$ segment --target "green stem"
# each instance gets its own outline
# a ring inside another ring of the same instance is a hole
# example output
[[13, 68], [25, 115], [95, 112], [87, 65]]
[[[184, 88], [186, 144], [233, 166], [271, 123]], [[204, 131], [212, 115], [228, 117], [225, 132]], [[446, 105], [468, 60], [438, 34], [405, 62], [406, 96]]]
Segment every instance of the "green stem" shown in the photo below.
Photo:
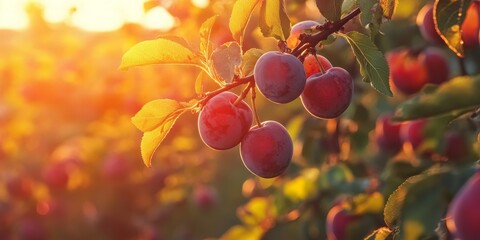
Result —
[[259, 129], [262, 126], [261, 123], [256, 107], [256, 101], [255, 103], [256, 95], [255, 82], [254, 82], [250, 84], [252, 84], [251, 93], [251, 102], [253, 110], [255, 117], [256, 123]]

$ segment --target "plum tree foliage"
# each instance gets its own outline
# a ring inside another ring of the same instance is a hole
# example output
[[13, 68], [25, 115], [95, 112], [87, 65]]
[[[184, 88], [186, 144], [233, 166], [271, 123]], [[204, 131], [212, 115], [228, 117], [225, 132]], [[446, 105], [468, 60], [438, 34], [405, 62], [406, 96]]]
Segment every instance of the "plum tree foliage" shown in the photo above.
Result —
[[[260, 178], [274, 178], [282, 183], [272, 188], [279, 193], [268, 197], [255, 197], [244, 207], [251, 215], [239, 213], [242, 224], [233, 227], [224, 235], [224, 239], [258, 238], [273, 231], [276, 225], [297, 220], [302, 215], [306, 215], [305, 226], [308, 236], [321, 236], [309, 230], [318, 220], [331, 239], [432, 239], [449, 234], [445, 225], [445, 213], [451, 198], [473, 173], [475, 158], [470, 137], [474, 131], [459, 127], [464, 132], [447, 132], [449, 126], [467, 122], [474, 126], [478, 125], [480, 77], [467, 63], [478, 61], [470, 52], [480, 52], [479, 31], [480, 2], [469, 0], [437, 0], [420, 5], [415, 25], [420, 44], [398, 42], [388, 29], [401, 2], [396, 0], [346, 1], [337, 0], [315, 1], [318, 9], [325, 19], [321, 21], [307, 20], [293, 24], [284, 0], [237, 0], [233, 5], [228, 26], [234, 41], [221, 42], [219, 46], [212, 41], [211, 34], [218, 17], [210, 17], [201, 25], [198, 48], [193, 47], [182, 37], [163, 37], [138, 43], [129, 49], [122, 58], [121, 69], [150, 64], [175, 64], [196, 66], [200, 72], [194, 86], [198, 97], [185, 102], [172, 99], [160, 99], [147, 103], [132, 119], [136, 127], [144, 133], [141, 145], [143, 161], [150, 168], [154, 153], [178, 118], [185, 112], [199, 113], [198, 124], [200, 136], [206, 145], [219, 151], [239, 146], [240, 154], [245, 167]], [[259, 100], [257, 90], [278, 109], [300, 98], [305, 110], [303, 115], [309, 114], [315, 118], [296, 117], [285, 127], [275, 120], [261, 121], [256, 105]], [[245, 33], [253, 23], [257, 25], [264, 37], [277, 39], [278, 51], [247, 47]], [[356, 59], [357, 64], [347, 68], [320, 54], [332, 49], [339, 52], [338, 45]], [[349, 160], [354, 155], [373, 156], [366, 153], [368, 139], [370, 130], [377, 152], [374, 156], [375, 167]], [[462, 232], [462, 224], [478, 224], [465, 228], [478, 229], [479, 218], [463, 219], [453, 206], [448, 213], [454, 216], [455, 228]], [[219, 85], [216, 89], [205, 91], [206, 81]], [[351, 31], [349, 24], [356, 22], [360, 27]], [[379, 116], [373, 124], [367, 120], [373, 116]], [[385, 109], [394, 104], [395, 113]], [[231, 93], [243, 86], [238, 95]], [[244, 100], [250, 95], [250, 107]], [[462, 200], [472, 195], [462, 193]], [[366, 237], [365, 229], [373, 231]], [[470, 206], [478, 212], [479, 206]]]

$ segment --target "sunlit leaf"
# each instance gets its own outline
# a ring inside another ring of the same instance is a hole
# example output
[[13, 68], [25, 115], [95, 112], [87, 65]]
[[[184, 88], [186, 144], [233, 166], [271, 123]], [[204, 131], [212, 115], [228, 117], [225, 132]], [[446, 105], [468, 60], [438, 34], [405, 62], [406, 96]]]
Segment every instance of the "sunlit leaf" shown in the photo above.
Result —
[[163, 124], [168, 117], [174, 112], [183, 108], [182, 104], [180, 102], [170, 99], [157, 99], [159, 100], [154, 100], [145, 104], [139, 112], [131, 119], [133, 124], [140, 130], [143, 132], [147, 132], [153, 130]]
[[364, 239], [365, 240], [384, 240], [389, 239], [390, 235], [391, 237], [392, 232], [389, 228], [385, 227], [383, 227], [376, 230], [371, 234]]
[[285, 9], [285, 5], [283, 0], [264, 0], [261, 7], [260, 14], [259, 24], [262, 34], [266, 37], [273, 37], [279, 40], [286, 40], [290, 33], [291, 24]]
[[247, 225], [252, 225], [252, 226], [260, 224], [263, 221], [268, 218], [272, 218], [276, 217], [276, 210], [273, 205], [270, 198], [264, 197], [257, 197], [253, 198], [238, 211], [238, 216], [243, 223]]
[[466, 168], [456, 172], [451, 169], [438, 167], [431, 169], [424, 173], [409, 178], [394, 191], [390, 196], [384, 210], [384, 219], [386, 224], [391, 228], [398, 227], [399, 231], [399, 239], [414, 239], [434, 237], [436, 234], [435, 230], [443, 217], [446, 209], [452, 196], [456, 193], [461, 186], [475, 171], [473, 167]]
[[379, 192], [373, 192], [375, 193], [367, 194], [359, 194], [353, 197], [352, 202], [353, 200], [353, 204], [355, 207], [351, 210], [356, 214], [366, 214], [371, 213], [373, 214], [382, 212], [385, 204], [385, 201], [383, 195]]
[[357, 0], [344, 0], [343, 2], [341, 11], [342, 17], [347, 14], [351, 12], [356, 8], [358, 4], [357, 5]]
[[435, 24], [437, 29], [441, 34], [442, 39], [446, 42], [447, 46], [460, 57], [463, 57], [464, 53], [461, 34], [461, 27], [464, 20], [469, 5], [471, 4], [472, 0], [436, 0], [434, 3], [434, 18]]
[[373, 88], [379, 92], [387, 96], [393, 96], [389, 84], [389, 68], [386, 60], [384, 55], [367, 36], [358, 32], [353, 31], [346, 34], [341, 34], [349, 43], [355, 55], [360, 66], [360, 72], [365, 82], [370, 82]]
[[252, 226], [234, 225], [236, 226], [231, 227], [227, 232], [222, 235], [220, 239], [223, 240], [256, 240], [261, 239], [261, 238], [264, 233], [264, 231], [260, 225]]
[[235, 69], [240, 65], [242, 60], [241, 49], [237, 42], [232, 41], [225, 43], [214, 50], [212, 54], [211, 58], [217, 77], [227, 83], [231, 82], [236, 72]]
[[230, 16], [229, 27], [234, 39], [238, 41], [242, 45], [243, 41], [243, 37], [245, 29], [250, 19], [252, 13], [259, 0], [237, 0], [233, 6], [232, 12]]
[[196, 79], [195, 84], [195, 93], [198, 95], [202, 95], [204, 92], [204, 81], [203, 81], [205, 77], [207, 77], [205, 72], [204, 71], [200, 71], [200, 72]]
[[209, 58], [212, 52], [212, 45], [210, 39], [211, 33], [214, 23], [215, 23], [218, 16], [217, 17], [216, 15], [209, 18], [204, 22], [202, 24], [200, 28], [200, 53], [204, 56], [205, 60]]
[[158, 147], [164, 139], [180, 115], [186, 111], [182, 111], [174, 115], [166, 120], [158, 127], [152, 131], [144, 132], [141, 142], [141, 153], [144, 163], [147, 167], [151, 167], [151, 163], [154, 153]]
[[475, 76], [459, 76], [435, 88], [429, 88], [413, 98], [403, 103], [399, 106], [395, 115], [395, 118], [399, 120], [407, 120], [435, 116], [445, 114], [455, 111], [459, 111], [461, 113], [474, 109], [476, 107], [480, 106], [480, 99], [479, 95], [480, 89], [480, 75]]
[[243, 76], [247, 76], [253, 74], [254, 67], [259, 57], [265, 53], [265, 51], [261, 49], [253, 48], [251, 48], [245, 52], [242, 59], [242, 63], [240, 67], [242, 75]]
[[320, 173], [317, 168], [312, 168], [310, 169], [306, 169], [302, 171], [301, 175], [293, 179], [286, 182], [283, 188], [283, 192], [286, 197], [293, 201], [302, 201], [307, 199], [315, 195], [316, 191], [315, 184]]
[[327, 19], [331, 21], [337, 21], [341, 19], [342, 8], [343, 0], [316, 0], [316, 3], [317, 7], [323, 16]]
[[184, 43], [179, 41], [173, 41], [175, 40], [164, 38], [159, 38], [154, 40], [149, 40], [138, 43], [132, 47], [124, 54], [120, 65], [120, 69], [127, 69], [131, 67], [154, 64], [183, 64], [201, 66], [200, 60], [199, 56], [190, 49], [186, 47]]
[[380, 0], [380, 2], [379, 2], [383, 12], [383, 16], [386, 18], [391, 19], [395, 11], [395, 9], [398, 3], [398, 0]]

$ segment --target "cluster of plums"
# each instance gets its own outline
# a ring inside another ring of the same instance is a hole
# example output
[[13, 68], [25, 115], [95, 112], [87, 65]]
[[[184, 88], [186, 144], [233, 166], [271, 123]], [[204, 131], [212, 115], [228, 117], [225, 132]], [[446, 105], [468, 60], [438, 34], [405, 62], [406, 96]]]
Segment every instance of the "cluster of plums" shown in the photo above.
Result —
[[[239, 144], [241, 157], [245, 166], [253, 173], [264, 178], [271, 178], [281, 175], [289, 165], [293, 154], [293, 143], [285, 127], [276, 121], [266, 121], [252, 127], [253, 113], [249, 106], [243, 101], [237, 101], [238, 96], [231, 92], [223, 92], [209, 99], [200, 113], [198, 120], [198, 127], [201, 138], [205, 144], [214, 149], [221, 150], [232, 148]], [[353, 79], [347, 71], [338, 67], [334, 67], [325, 57], [318, 55], [311, 55], [306, 56], [303, 63], [292, 54], [276, 51], [271, 51], [263, 54], [258, 60], [254, 69], [254, 76], [257, 88], [267, 99], [275, 103], [283, 104], [288, 103], [300, 97], [304, 107], [312, 115], [319, 118], [336, 118], [346, 110], [350, 103], [353, 93]], [[301, 32], [318, 24], [312, 21], [304, 21], [293, 26], [291, 36], [287, 42], [289, 46], [293, 40], [297, 40]]]

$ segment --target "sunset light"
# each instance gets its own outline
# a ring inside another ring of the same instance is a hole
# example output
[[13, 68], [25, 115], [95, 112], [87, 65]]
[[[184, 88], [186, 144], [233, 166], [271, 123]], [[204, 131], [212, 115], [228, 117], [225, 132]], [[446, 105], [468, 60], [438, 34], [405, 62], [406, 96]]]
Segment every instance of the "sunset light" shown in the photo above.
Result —
[[[175, 19], [164, 7], [158, 6], [145, 12], [143, 5], [144, 1], [138, 0], [22, 0], [16, 1], [0, 0], [0, 29], [10, 29], [19, 30], [28, 27], [29, 23], [28, 15], [26, 11], [28, 5], [33, 4], [40, 6], [43, 11], [43, 17], [47, 22], [55, 24], [64, 22], [84, 30], [97, 32], [112, 31], [119, 29], [124, 23], [134, 23], [142, 25], [149, 29], [156, 29], [162, 31], [169, 31], [175, 24]], [[193, 0], [191, 3], [200, 8], [208, 6], [209, 0]]]

